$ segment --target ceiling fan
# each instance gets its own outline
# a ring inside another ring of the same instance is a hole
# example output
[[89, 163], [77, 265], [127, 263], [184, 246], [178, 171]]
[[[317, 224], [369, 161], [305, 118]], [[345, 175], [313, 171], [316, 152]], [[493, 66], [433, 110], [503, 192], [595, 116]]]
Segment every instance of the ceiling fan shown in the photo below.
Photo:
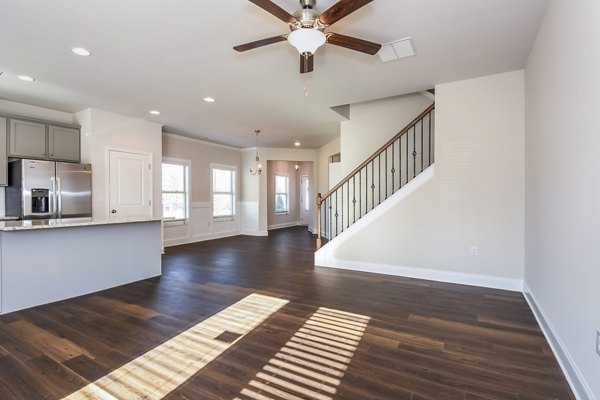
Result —
[[233, 47], [237, 51], [242, 52], [286, 40], [300, 52], [300, 73], [312, 72], [314, 68], [314, 54], [319, 47], [327, 43], [372, 55], [376, 54], [380, 49], [382, 45], [361, 39], [330, 32], [324, 32], [327, 28], [348, 15], [374, 0], [341, 0], [321, 14], [314, 9], [317, 0], [299, 0], [302, 9], [292, 15], [278, 6], [270, 0], [248, 0], [281, 20], [288, 23], [291, 33], [264, 39], [240, 45]]

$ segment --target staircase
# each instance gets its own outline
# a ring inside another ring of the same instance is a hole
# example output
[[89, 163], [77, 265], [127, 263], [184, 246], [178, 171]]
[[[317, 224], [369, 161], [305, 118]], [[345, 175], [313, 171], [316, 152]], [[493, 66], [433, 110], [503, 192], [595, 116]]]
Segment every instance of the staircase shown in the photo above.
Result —
[[317, 199], [317, 250], [355, 223], [434, 163], [434, 131], [435, 103], [433, 103], [403, 129], [324, 195], [318, 194]]

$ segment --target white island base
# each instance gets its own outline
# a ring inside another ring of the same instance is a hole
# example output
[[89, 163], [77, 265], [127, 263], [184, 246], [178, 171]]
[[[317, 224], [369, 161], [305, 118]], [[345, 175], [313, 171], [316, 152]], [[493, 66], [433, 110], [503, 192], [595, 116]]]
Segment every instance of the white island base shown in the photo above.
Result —
[[160, 219], [135, 219], [102, 221], [91, 219], [44, 221], [0, 222], [0, 310], [1, 314], [78, 296], [161, 275], [161, 256], [162, 244]]

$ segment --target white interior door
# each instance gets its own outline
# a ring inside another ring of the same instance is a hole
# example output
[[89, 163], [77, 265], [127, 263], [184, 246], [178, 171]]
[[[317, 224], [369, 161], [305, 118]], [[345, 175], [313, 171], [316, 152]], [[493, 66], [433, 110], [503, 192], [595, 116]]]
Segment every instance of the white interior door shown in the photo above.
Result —
[[300, 177], [300, 189], [301, 223], [303, 225], [309, 225], [310, 218], [311, 214], [310, 210], [312, 209], [311, 205], [312, 205], [310, 196], [309, 187], [309, 178], [306, 174]]
[[151, 158], [149, 154], [142, 154], [112, 150], [109, 150], [109, 214], [110, 218], [120, 218], [134, 216], [152, 216], [152, 189], [151, 185], [152, 179], [151, 162]]

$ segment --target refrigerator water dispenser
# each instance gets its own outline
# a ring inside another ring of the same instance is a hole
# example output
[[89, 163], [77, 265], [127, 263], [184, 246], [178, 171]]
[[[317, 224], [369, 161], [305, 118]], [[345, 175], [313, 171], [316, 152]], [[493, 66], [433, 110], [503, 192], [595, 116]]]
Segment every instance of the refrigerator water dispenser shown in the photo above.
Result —
[[34, 214], [44, 214], [49, 212], [49, 189], [35, 189], [35, 188], [31, 190], [31, 212]]

